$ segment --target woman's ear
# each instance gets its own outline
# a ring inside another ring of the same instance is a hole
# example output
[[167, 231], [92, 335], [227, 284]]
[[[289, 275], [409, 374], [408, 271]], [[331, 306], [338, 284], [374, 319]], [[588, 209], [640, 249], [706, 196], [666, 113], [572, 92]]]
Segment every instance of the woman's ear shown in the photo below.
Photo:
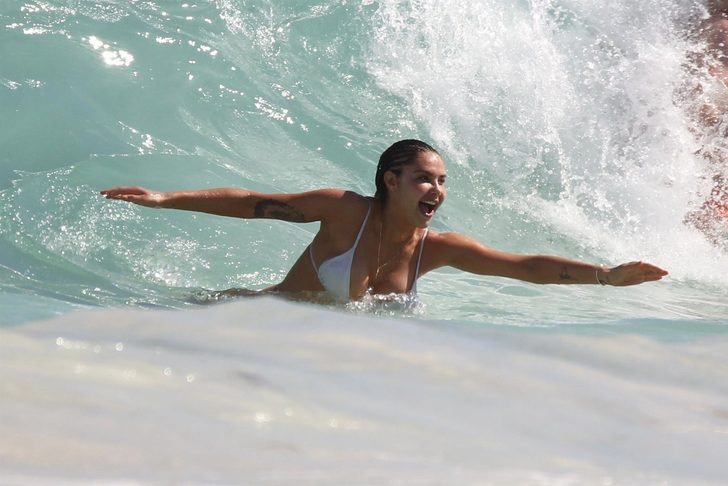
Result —
[[389, 192], [393, 191], [397, 187], [399, 180], [398, 175], [392, 171], [386, 171], [383, 176], [383, 180]]

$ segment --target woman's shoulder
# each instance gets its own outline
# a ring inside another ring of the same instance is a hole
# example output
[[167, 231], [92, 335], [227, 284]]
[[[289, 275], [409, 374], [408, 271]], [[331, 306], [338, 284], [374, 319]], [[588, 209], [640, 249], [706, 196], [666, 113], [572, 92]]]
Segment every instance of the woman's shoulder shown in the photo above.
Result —
[[485, 245], [477, 240], [464, 234], [456, 232], [438, 232], [433, 230], [429, 230], [427, 236], [426, 243], [430, 251], [446, 259], [453, 256], [457, 256], [470, 251], [488, 249]]
[[349, 190], [334, 188], [324, 188], [322, 189], [316, 189], [301, 193], [288, 195], [290, 198], [302, 201], [306, 201], [319, 207], [323, 211], [334, 215], [338, 214], [342, 210], [360, 208], [366, 208], [372, 199]]
[[338, 189], [331, 189], [332, 193], [336, 199], [337, 207], [336, 209], [347, 209], [352, 210], [365, 211], [374, 204], [374, 198], [372, 197], [365, 196], [350, 190]]
[[443, 266], [453, 266], [461, 269], [472, 266], [476, 262], [488, 261], [494, 257], [501, 258], [506, 254], [502, 252], [495, 250], [487, 246], [475, 239], [465, 234], [454, 232], [440, 232], [430, 231], [427, 236], [426, 247], [429, 268], [433, 269]]
[[441, 232], [428, 228], [427, 233], [425, 236], [425, 248], [430, 255], [441, 257], [451, 251], [460, 234], [451, 232]]
[[445, 266], [451, 265], [453, 261], [478, 242], [462, 234], [455, 232], [440, 232], [432, 229], [428, 229], [423, 249], [424, 255], [424, 264], [426, 271]]
[[330, 227], [339, 227], [342, 225], [355, 224], [360, 224], [361, 220], [373, 205], [374, 199], [349, 190], [330, 188], [313, 191], [320, 197], [319, 202], [323, 216], [322, 220]]
[[332, 201], [361, 205], [365, 205], [374, 200], [372, 197], [364, 196], [353, 191], [339, 188], [326, 188], [322, 189], [310, 190], [308, 194], [314, 194], [331, 200]]
[[430, 229], [429, 228], [427, 236], [427, 243], [436, 245], [449, 246], [460, 245], [476, 241], [471, 238], [461, 233], [455, 232], [440, 232]]

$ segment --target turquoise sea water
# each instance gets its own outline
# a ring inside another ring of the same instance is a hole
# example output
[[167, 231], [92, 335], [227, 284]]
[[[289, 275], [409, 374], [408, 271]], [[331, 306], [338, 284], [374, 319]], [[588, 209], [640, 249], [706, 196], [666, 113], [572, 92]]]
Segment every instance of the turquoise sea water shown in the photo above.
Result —
[[[704, 14], [701, 3], [690, 1], [491, 0], [271, 1], [4, 1], [0, 5], [0, 365], [7, 380], [0, 387], [0, 475], [22, 483], [60, 477], [72, 481], [310, 482], [484, 482], [718, 482], [726, 476], [727, 431], [728, 255], [724, 239], [713, 242], [682, 219], [702, 203], [712, 175], [696, 152], [706, 143], [721, 146], [723, 140], [696, 132], [685, 87], [705, 82], [704, 73], [688, 70], [686, 53], [701, 47], [687, 34]], [[162, 190], [236, 186], [269, 192], [341, 187], [371, 195], [377, 156], [395, 140], [412, 137], [427, 140], [440, 149], [449, 167], [448, 198], [433, 227], [467, 233], [498, 249], [528, 253], [551, 253], [608, 265], [642, 258], [671, 271], [663, 282], [631, 288], [541, 286], [444, 270], [430, 273], [418, 283], [423, 310], [413, 315], [363, 302], [345, 308], [270, 299], [239, 298], [222, 305], [199, 304], [212, 289], [259, 289], [280, 281], [315, 233], [316, 226], [233, 219], [136, 207], [100, 198], [98, 190], [115, 185], [142, 185]]]

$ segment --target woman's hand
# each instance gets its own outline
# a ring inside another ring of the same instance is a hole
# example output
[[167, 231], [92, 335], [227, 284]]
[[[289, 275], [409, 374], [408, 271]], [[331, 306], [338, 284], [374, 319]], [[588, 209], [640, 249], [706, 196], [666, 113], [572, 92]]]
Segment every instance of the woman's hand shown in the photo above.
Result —
[[115, 199], [122, 200], [149, 207], [160, 207], [164, 199], [164, 194], [159, 192], [154, 192], [142, 187], [134, 186], [130, 187], [119, 187], [103, 190], [100, 192], [108, 199]]
[[659, 280], [668, 274], [668, 272], [654, 265], [644, 262], [638, 261], [622, 264], [607, 271], [601, 272], [597, 271], [597, 277], [600, 282], [615, 286], [626, 286], [640, 284], [646, 282]]

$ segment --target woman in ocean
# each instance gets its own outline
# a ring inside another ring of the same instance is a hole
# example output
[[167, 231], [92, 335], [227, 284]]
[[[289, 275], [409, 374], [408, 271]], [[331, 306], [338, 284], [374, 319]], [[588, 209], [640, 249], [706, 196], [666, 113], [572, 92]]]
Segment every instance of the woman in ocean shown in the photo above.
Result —
[[624, 286], [662, 279], [668, 272], [648, 263], [632, 262], [609, 268], [555, 256], [520, 255], [492, 249], [464, 235], [452, 232], [441, 233], [428, 229], [434, 216], [445, 200], [446, 171], [443, 159], [433, 147], [419, 140], [402, 140], [389, 147], [380, 157], [375, 178], [376, 192], [372, 198], [339, 189], [325, 189], [293, 194], [262, 194], [247, 190], [230, 188], [175, 192], [157, 192], [139, 187], [118, 187], [101, 191], [107, 198], [123, 200], [144, 206], [188, 210], [241, 218], [268, 218], [300, 223], [320, 221], [320, 229], [311, 243], [297, 260], [282, 282], [265, 290], [280, 292], [326, 291], [341, 301], [357, 300], [366, 294], [415, 293], [417, 278], [434, 269], [448, 265], [475, 274], [507, 277], [540, 284], [594, 284]]

